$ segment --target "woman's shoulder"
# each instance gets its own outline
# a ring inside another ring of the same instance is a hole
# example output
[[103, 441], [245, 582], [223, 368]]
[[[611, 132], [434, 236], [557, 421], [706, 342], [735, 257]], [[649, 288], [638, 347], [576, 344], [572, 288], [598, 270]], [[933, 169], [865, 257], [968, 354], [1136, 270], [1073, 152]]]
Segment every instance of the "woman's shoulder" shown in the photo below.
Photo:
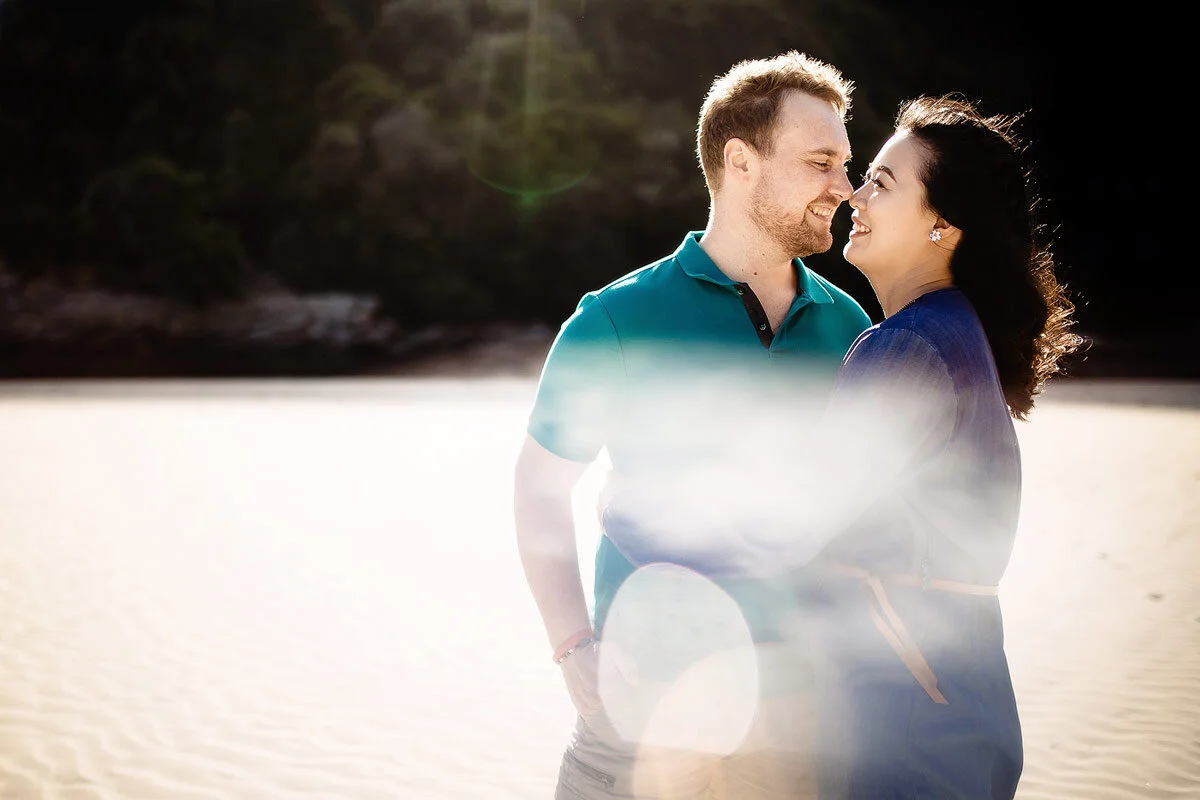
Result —
[[973, 337], [980, 324], [973, 308], [963, 293], [955, 287], [948, 287], [925, 294], [862, 333], [850, 348], [847, 357], [894, 360], [901, 356], [923, 360], [949, 361], [956, 346], [956, 341], [965, 336]]
[[984, 330], [973, 305], [962, 291], [953, 286], [924, 295], [879, 324], [880, 331], [891, 331], [889, 338], [904, 343], [910, 349], [927, 350], [941, 361], [951, 373], [960, 372], [963, 368], [986, 363], [990, 357], [990, 347]]
[[882, 322], [880, 326], [897, 329], [907, 329], [915, 331], [934, 330], [948, 324], [960, 324], [966, 320], [976, 320], [975, 309], [967, 297], [958, 287], [948, 286], [927, 293], [910, 302], [903, 308]]
[[907, 323], [895, 324], [894, 316], [870, 327], [859, 336], [849, 349], [843, 366], [848, 366], [852, 363], [862, 366], [867, 362], [901, 362], [914, 358], [925, 359], [939, 355], [937, 345], [915, 327]]
[[964, 293], [955, 287], [947, 287], [923, 295], [880, 323], [880, 330], [908, 331], [926, 341], [936, 349], [951, 346], [965, 337], [975, 339], [983, 330], [974, 307]]

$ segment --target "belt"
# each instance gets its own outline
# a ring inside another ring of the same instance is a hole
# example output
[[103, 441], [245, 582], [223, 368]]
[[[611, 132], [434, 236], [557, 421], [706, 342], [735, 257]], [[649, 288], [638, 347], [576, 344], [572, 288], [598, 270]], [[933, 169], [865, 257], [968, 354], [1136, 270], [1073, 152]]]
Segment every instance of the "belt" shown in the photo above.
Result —
[[964, 583], [905, 573], [880, 575], [859, 567], [835, 563], [825, 566], [829, 573], [860, 580], [871, 592], [876, 602], [870, 608], [874, 624], [913, 676], [935, 703], [948, 705], [948, 701], [938, 688], [937, 678], [925, 659], [918, 646], [887, 597], [882, 581], [953, 593], [980, 596], [997, 596], [999, 586]]

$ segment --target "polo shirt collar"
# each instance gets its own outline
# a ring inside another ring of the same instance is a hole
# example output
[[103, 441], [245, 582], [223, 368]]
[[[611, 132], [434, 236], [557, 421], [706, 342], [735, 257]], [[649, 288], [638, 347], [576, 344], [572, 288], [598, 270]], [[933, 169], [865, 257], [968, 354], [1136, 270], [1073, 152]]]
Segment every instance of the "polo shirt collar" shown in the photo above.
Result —
[[[691, 231], [685, 237], [673, 256], [686, 274], [694, 278], [708, 281], [723, 286], [733, 286], [735, 282], [721, 271], [699, 244], [703, 231]], [[817, 304], [830, 303], [834, 300], [798, 257], [792, 261], [798, 280], [798, 297], [808, 299]]]

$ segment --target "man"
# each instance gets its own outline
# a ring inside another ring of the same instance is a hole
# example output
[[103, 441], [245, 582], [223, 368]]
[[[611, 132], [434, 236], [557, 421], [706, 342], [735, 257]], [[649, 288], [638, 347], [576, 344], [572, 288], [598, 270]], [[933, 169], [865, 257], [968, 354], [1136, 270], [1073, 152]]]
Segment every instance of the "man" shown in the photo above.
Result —
[[[524, 571], [579, 718], [560, 770], [557, 799], [710, 797], [799, 798], [815, 794], [806, 732], [793, 722], [812, 719], [801, 687], [776, 687], [778, 676], [802, 671], [799, 660], [771, 661], [766, 654], [794, 642], [792, 588], [763, 581], [730, 582], [719, 587], [735, 601], [760, 652], [759, 695], [752, 731], [734, 752], [713, 754], [649, 746], [613, 720], [601, 700], [597, 677], [610, 639], [604, 628], [634, 567], [602, 536], [596, 556], [594, 619], [590, 619], [579, 570], [571, 500], [572, 487], [604, 448], [615, 470], [632, 479], [688, 475], [725, 476], [730, 491], [754, 495], [754, 475], [784, 465], [791, 448], [802, 447], [805, 415], [819, 410], [847, 347], [871, 322], [851, 297], [805, 267], [799, 258], [831, 248], [833, 212], [853, 193], [845, 168], [852, 155], [844, 123], [853, 86], [832, 66], [794, 51], [773, 58], [741, 62], [713, 82], [699, 115], [697, 148], [712, 203], [705, 231], [688, 233], [675, 253], [585, 295], [556, 338], [545, 363], [516, 472], [515, 505], [518, 544]], [[633, 615], [654, 622], [662, 608], [644, 603]], [[637, 664], [640, 672], [656, 674], [655, 665]]]

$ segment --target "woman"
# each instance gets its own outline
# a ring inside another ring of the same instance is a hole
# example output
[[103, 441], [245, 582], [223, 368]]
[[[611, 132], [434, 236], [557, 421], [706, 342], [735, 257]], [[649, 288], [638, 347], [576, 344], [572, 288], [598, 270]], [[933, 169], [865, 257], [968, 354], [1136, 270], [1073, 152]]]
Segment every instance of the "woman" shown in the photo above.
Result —
[[1052, 256], [1041, 245], [1012, 118], [985, 118], [966, 100], [947, 96], [909, 100], [900, 108], [893, 137], [881, 148], [851, 200], [853, 229], [843, 255], [870, 280], [886, 318], [860, 336], [845, 357], [825, 418], [802, 462], [768, 484], [757, 474], [743, 487], [688, 486], [664, 487], [630, 486], [617, 490], [603, 512], [605, 532], [635, 564], [669, 560], [713, 577], [795, 571], [813, 609], [821, 681], [822, 798], [1013, 798], [1023, 763], [1020, 726], [1005, 654], [997, 588], [1012, 551], [1020, 505], [1021, 463], [1013, 421], [1026, 419], [1038, 393], [1080, 341], [1071, 331], [1073, 307], [1055, 276]]

